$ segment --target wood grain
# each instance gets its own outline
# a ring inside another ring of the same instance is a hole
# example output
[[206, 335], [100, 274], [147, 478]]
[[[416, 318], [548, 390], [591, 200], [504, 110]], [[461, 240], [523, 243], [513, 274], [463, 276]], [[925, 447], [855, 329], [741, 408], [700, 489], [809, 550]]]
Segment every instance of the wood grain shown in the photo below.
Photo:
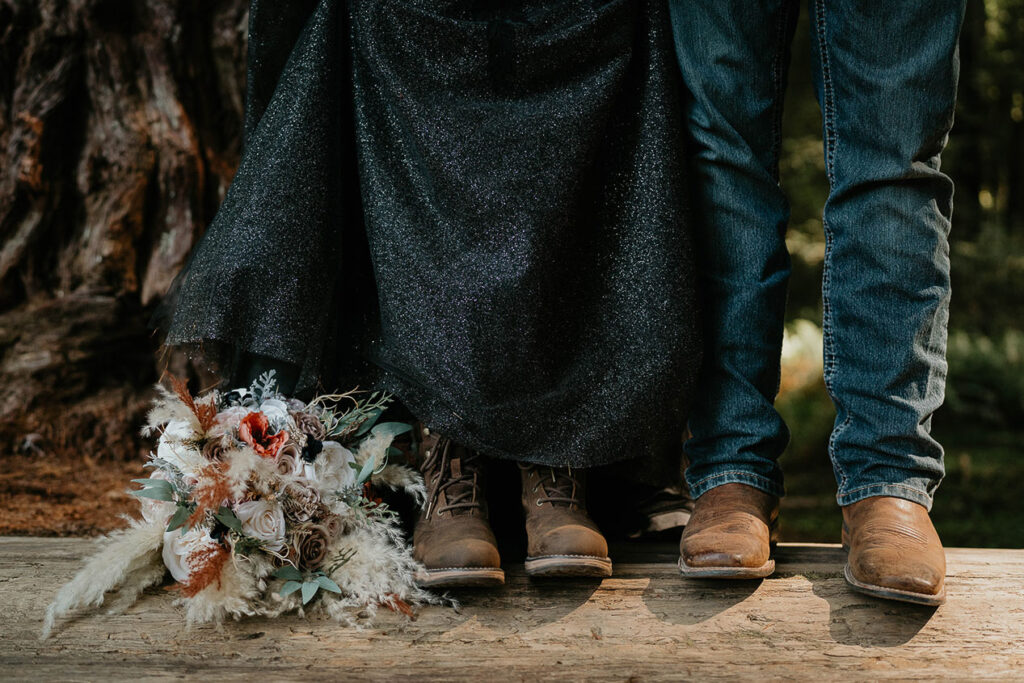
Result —
[[298, 619], [251, 620], [187, 631], [169, 595], [157, 589], [123, 615], [92, 614], [69, 623], [47, 642], [37, 640], [43, 610], [61, 583], [70, 577], [92, 545], [88, 539], [0, 538], [0, 599], [6, 618], [0, 627], [0, 668], [5, 678], [78, 680], [200, 677], [216, 680], [261, 677], [273, 680], [328, 678], [382, 680], [664, 680], [691, 678], [989, 678], [1024, 678], [1024, 550], [949, 550], [948, 603], [935, 610], [877, 600], [851, 592], [842, 579], [843, 551], [832, 545], [781, 545], [777, 574], [761, 582], [716, 582], [684, 580], [677, 575], [672, 548], [618, 550], [614, 577], [600, 582], [570, 581], [539, 583], [526, 579], [520, 564], [508, 567], [508, 583], [503, 589], [459, 594], [461, 608], [424, 608], [413, 622], [388, 613], [365, 629], [343, 628], [331, 622]]

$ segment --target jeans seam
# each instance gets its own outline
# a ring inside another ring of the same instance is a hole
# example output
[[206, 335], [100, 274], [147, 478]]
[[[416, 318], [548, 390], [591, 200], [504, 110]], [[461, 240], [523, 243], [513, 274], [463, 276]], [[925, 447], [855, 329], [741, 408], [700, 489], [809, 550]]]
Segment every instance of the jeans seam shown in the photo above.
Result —
[[824, 0], [814, 0], [816, 9], [814, 21], [822, 76], [822, 93], [823, 127], [825, 132], [824, 147], [827, 177], [831, 185], [835, 184], [834, 160], [838, 145], [835, 134], [835, 100], [831, 74], [831, 69], [827, 46], [827, 33]]
[[926, 491], [918, 488], [896, 483], [874, 483], [876, 484], [865, 485], [844, 493], [837, 493], [836, 499], [838, 504], [843, 507], [850, 505], [870, 497], [881, 495], [901, 498], [915, 502], [922, 505], [930, 511], [933, 503], [933, 496]]
[[763, 475], [757, 473], [744, 470], [727, 470], [707, 476], [689, 484], [691, 489], [699, 489], [705, 484], [716, 480], [733, 476], [739, 476], [763, 482], [768, 486], [776, 490], [781, 490], [782, 486], [776, 481]]
[[783, 86], [786, 76], [785, 66], [783, 63], [787, 48], [785, 39], [791, 10], [793, 3], [789, 0], [783, 0], [781, 9], [777, 16], [776, 25], [775, 52], [771, 66], [771, 73], [773, 90], [772, 113], [772, 174], [775, 180], [779, 181], [779, 162], [781, 154], [782, 132]]
[[878, 482], [865, 485], [843, 492], [838, 493], [840, 497], [844, 497], [855, 494], [862, 491], [874, 488], [896, 488], [909, 491], [927, 496], [927, 492], [918, 488], [898, 483], [886, 483]]
[[[825, 162], [830, 187], [835, 185], [834, 158], [837, 147], [835, 131], [835, 102], [829, 58], [826, 43], [827, 38], [824, 0], [815, 0], [814, 28], [816, 33], [822, 79], [822, 112]], [[823, 269], [823, 376], [826, 387], [838, 410], [839, 404], [835, 387], [835, 379], [837, 372], [837, 358], [835, 350], [833, 309], [831, 304], [833, 236], [827, 220], [823, 219], [823, 229], [826, 241]], [[840, 491], [846, 486], [848, 478], [837, 456], [836, 445], [838, 437], [850, 423], [851, 418], [848, 411], [842, 423], [834, 426], [829, 438], [827, 449], [834, 470], [838, 476]]]

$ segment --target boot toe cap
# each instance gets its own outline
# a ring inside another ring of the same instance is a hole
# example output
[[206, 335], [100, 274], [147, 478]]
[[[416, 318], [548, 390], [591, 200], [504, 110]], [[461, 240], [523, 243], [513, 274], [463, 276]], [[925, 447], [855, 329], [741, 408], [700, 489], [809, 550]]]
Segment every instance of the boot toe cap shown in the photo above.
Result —
[[531, 552], [531, 556], [571, 555], [588, 556], [604, 558], [608, 556], [608, 548], [606, 540], [598, 531], [582, 525], [565, 525], [550, 530], [540, 538]]
[[450, 543], [429, 547], [419, 559], [428, 569], [457, 568], [500, 568], [500, 558], [497, 548], [490, 542], [480, 539], [461, 539]]
[[683, 561], [691, 567], [720, 567], [750, 568], [763, 566], [770, 559], [770, 547], [768, 543], [747, 535], [725, 535], [717, 534], [711, 537], [700, 535], [683, 539], [680, 548]]
[[942, 591], [944, 580], [944, 567], [940, 567], [924, 558], [893, 558], [889, 553], [868, 551], [852, 557], [850, 562], [851, 570], [855, 578], [863, 583], [890, 589], [928, 595], [935, 595]]

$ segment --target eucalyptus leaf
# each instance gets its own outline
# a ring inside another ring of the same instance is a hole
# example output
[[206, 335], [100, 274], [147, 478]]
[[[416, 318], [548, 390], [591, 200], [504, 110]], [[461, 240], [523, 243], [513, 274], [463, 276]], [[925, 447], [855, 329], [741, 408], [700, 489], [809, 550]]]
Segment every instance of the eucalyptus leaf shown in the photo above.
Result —
[[174, 501], [174, 487], [169, 481], [158, 479], [136, 479], [131, 482], [143, 485], [142, 489], [129, 492], [133, 495], [140, 497], [166, 501]]
[[302, 581], [303, 577], [302, 573], [294, 567], [289, 565], [285, 565], [276, 570], [273, 574], [273, 577], [285, 579], [292, 581]]
[[361, 484], [368, 480], [372, 473], [375, 467], [375, 459], [371, 457], [368, 457], [357, 477], [356, 483]]
[[324, 575], [320, 575], [316, 577], [317, 583], [325, 590], [339, 594], [342, 592], [339, 586], [331, 579]]
[[156, 488], [166, 487], [170, 488], [171, 486], [169, 481], [161, 479], [145, 478], [141, 479], [132, 479], [132, 483], [138, 483], [146, 487], [158, 487]]
[[411, 431], [412, 427], [408, 424], [397, 422], [386, 422], [377, 424], [370, 432], [375, 436], [382, 437], [391, 436], [392, 438], [405, 433]]
[[149, 488], [129, 492], [132, 495], [141, 498], [146, 498], [169, 502], [173, 502], [174, 498], [172, 493], [161, 489]]
[[359, 437], [370, 431], [383, 412], [383, 409], [378, 408], [368, 412], [365, 420], [355, 433], [354, 437]]
[[298, 581], [286, 581], [279, 592], [279, 593], [283, 598], [293, 593], [301, 588], [303, 584]]
[[191, 513], [191, 511], [187, 506], [179, 505], [170, 520], [167, 527], [166, 531], [173, 531], [184, 526], [184, 525]]
[[226, 507], [221, 507], [215, 514], [216, 519], [217, 519], [230, 529], [238, 533], [242, 533], [242, 523], [230, 508]]
[[302, 584], [302, 601], [303, 605], [307, 604], [315, 595], [320, 586], [319, 582], [313, 581], [307, 581]]

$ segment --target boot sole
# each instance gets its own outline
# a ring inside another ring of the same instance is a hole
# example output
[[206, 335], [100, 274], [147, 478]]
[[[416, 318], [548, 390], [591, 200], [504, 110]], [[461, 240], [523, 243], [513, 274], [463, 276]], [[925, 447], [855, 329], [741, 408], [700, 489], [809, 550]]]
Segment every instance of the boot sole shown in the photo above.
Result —
[[867, 595], [884, 599], [926, 606], [936, 607], [945, 603], [946, 596], [944, 587], [938, 594], [932, 595], [884, 587], [859, 581], [853, 575], [849, 563], [844, 567], [844, 576], [847, 582], [854, 590]]
[[678, 567], [681, 575], [687, 578], [742, 579], [755, 579], [766, 578], [775, 572], [775, 559], [770, 559], [760, 567], [753, 568], [743, 567], [690, 567], [681, 556], [678, 561]]
[[417, 585], [424, 588], [449, 587], [491, 587], [505, 585], [505, 574], [503, 570], [491, 568], [447, 568], [443, 569], [420, 571], [416, 573], [415, 580]]
[[532, 577], [600, 577], [604, 578], [612, 576], [612, 563], [609, 557], [585, 556], [557, 556], [528, 557], [525, 562], [525, 572]]

